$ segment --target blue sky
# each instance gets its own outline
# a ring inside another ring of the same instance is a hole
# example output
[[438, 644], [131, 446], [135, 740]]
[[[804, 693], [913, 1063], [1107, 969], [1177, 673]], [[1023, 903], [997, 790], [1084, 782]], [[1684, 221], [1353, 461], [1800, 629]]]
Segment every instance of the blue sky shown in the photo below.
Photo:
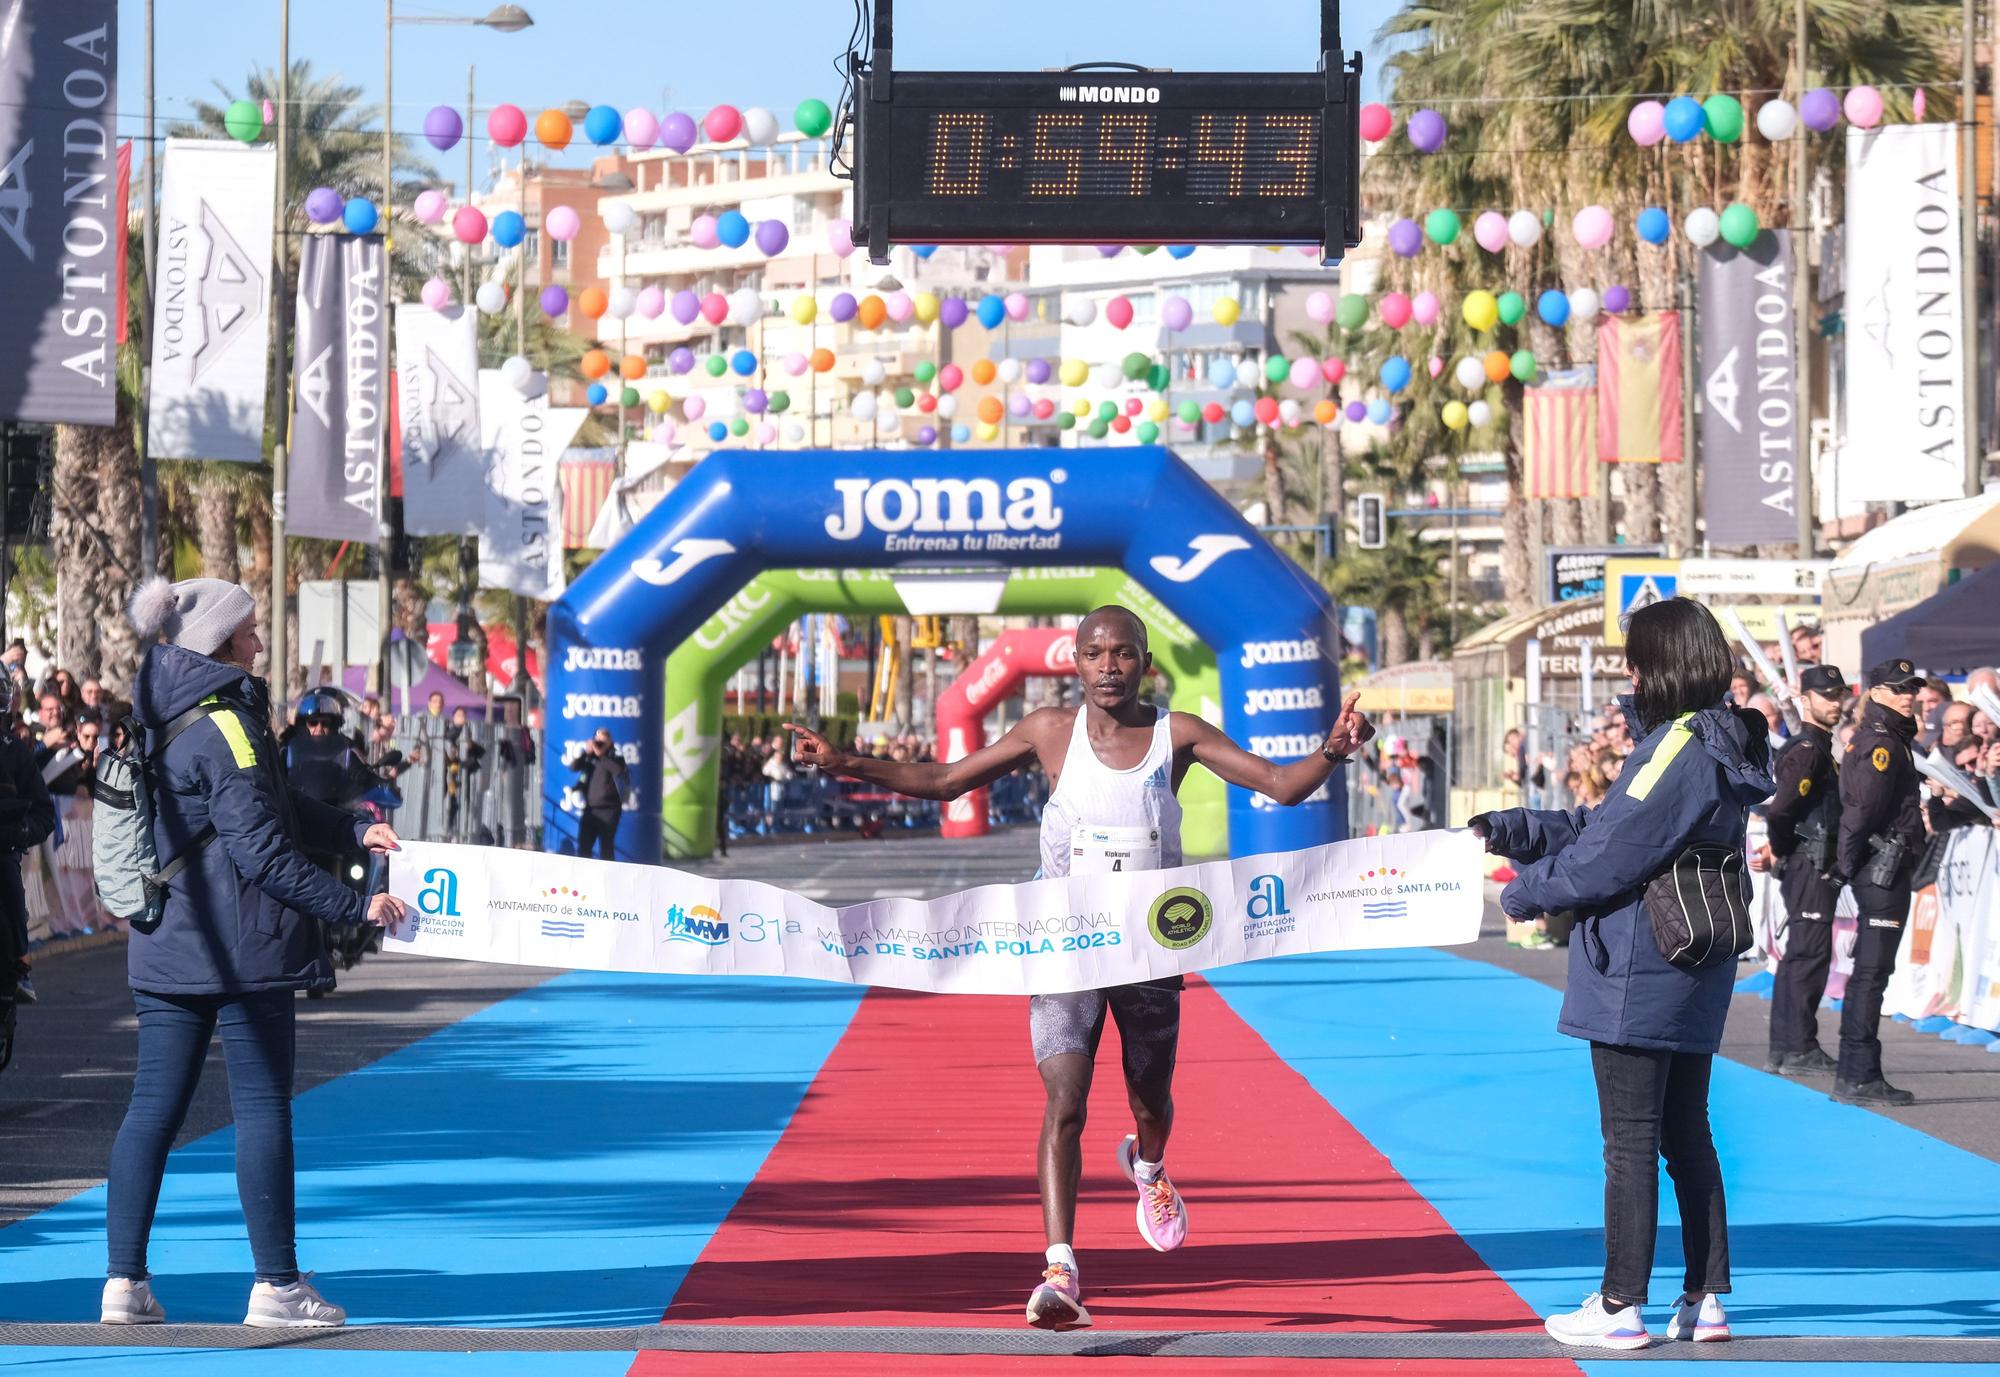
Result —
[[[796, 102], [811, 95], [832, 103], [840, 89], [833, 59], [844, 51], [854, 15], [848, 0], [521, 0], [537, 25], [515, 36], [474, 28], [398, 24], [396, 34], [396, 123], [415, 131], [430, 105], [464, 102], [465, 65], [476, 63], [480, 107], [507, 100], [529, 111], [574, 100], [701, 112], [717, 102], [769, 106], [787, 121]], [[1314, 0], [1274, 0], [1246, 6], [1164, 0], [1142, 7], [1102, 0], [1005, 0], [998, 4], [948, 0], [904, 0], [895, 13], [898, 67], [1034, 70], [1088, 60], [1122, 60], [1189, 70], [1309, 70], [1316, 60], [1318, 7]], [[163, 122], [186, 116], [191, 99], [215, 99], [217, 81], [233, 93], [253, 66], [277, 64], [280, 0], [156, 0], [158, 112]], [[381, 0], [292, 0], [292, 53], [361, 85], [369, 99], [380, 101], [384, 72]], [[133, 134], [143, 107], [143, 5], [130, 0], [121, 6], [121, 109]], [[1397, 0], [1355, 0], [1344, 8], [1343, 40], [1369, 54], [1363, 73], [1372, 96], [1380, 60], [1372, 39]], [[398, 15], [486, 14], [492, 0], [397, 0]]]

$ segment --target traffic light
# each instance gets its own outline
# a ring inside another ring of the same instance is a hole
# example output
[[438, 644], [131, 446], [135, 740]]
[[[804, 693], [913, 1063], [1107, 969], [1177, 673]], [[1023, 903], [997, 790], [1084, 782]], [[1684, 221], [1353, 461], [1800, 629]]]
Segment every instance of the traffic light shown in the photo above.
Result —
[[1376, 493], [1363, 493], [1357, 498], [1358, 547], [1362, 549], [1382, 549], [1386, 542], [1386, 501], [1384, 495]]
[[0, 450], [0, 467], [4, 467], [4, 494], [0, 494], [0, 512], [4, 512], [5, 537], [12, 542], [41, 543], [48, 539], [48, 513], [47, 492], [52, 480], [53, 452], [51, 431], [8, 426]]

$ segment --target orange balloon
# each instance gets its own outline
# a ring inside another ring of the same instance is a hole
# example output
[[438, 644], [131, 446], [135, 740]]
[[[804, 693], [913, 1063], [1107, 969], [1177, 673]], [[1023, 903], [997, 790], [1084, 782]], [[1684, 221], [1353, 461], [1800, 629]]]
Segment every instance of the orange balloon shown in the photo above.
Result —
[[572, 124], [568, 116], [558, 109], [544, 109], [537, 118], [535, 126], [536, 138], [547, 148], [559, 152], [566, 148], [572, 137]]
[[876, 330], [884, 323], [887, 313], [885, 304], [881, 297], [870, 293], [858, 305], [857, 320], [864, 329]]
[[977, 408], [978, 419], [988, 424], [999, 424], [1005, 411], [999, 397], [988, 396], [981, 399]]
[[1316, 422], [1324, 426], [1332, 424], [1339, 414], [1339, 407], [1332, 401], [1325, 398], [1316, 403], [1313, 413]]
[[[993, 382], [997, 372], [995, 365], [988, 359], [979, 359], [971, 366], [970, 375], [975, 384], [983, 386]], [[983, 405], [981, 411], [982, 419], [998, 419], [996, 418], [985, 418]]]
[[1484, 357], [1483, 366], [1485, 375], [1489, 381], [1497, 383], [1505, 381], [1511, 375], [1511, 358], [1505, 351], [1494, 350]]
[[585, 378], [595, 380], [603, 377], [609, 371], [610, 363], [607, 353], [600, 349], [593, 349], [584, 353], [580, 361], [580, 370]]
[[590, 287], [578, 293], [575, 299], [577, 309], [586, 319], [597, 320], [606, 313], [608, 306], [608, 295], [602, 288]]
[[635, 381], [646, 376], [648, 369], [647, 361], [643, 356], [635, 354], [626, 354], [620, 362], [620, 374], [627, 381]]
[[832, 350], [822, 347], [814, 350], [810, 358], [810, 363], [813, 370], [818, 373], [825, 373], [831, 370], [835, 363], [835, 356]]

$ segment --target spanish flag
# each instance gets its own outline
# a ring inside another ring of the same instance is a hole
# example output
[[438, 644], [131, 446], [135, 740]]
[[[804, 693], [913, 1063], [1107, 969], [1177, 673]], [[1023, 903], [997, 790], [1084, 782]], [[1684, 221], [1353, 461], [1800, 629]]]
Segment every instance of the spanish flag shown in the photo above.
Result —
[[1682, 363], [1679, 313], [1667, 311], [1629, 317], [1606, 315], [1600, 321], [1597, 344], [1598, 392], [1597, 438], [1599, 459], [1604, 462], [1680, 462], [1684, 457]]

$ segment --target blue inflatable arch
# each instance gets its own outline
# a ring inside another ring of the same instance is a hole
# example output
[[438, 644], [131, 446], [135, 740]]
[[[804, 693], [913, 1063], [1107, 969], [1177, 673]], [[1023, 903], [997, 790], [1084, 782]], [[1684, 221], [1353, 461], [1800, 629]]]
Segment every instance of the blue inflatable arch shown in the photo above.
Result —
[[[1050, 449], [919, 454], [880, 451], [718, 452], [699, 465], [629, 536], [595, 562], [550, 609], [544, 819], [547, 850], [574, 851], [578, 816], [565, 791], [574, 778], [563, 766], [599, 728], [608, 729], [632, 767], [635, 791], [615, 839], [618, 859], [654, 863], [661, 859], [664, 675], [667, 655], [751, 579], [767, 568], [1122, 566], [1214, 648], [1221, 670], [1224, 730], [1257, 754], [1286, 761], [1316, 750], [1338, 709], [1338, 630], [1329, 597], [1168, 449], [1142, 447], [1093, 452]], [[1295, 849], [1346, 836], [1345, 799], [1337, 777], [1314, 800], [1288, 810], [1241, 789], [1229, 789], [1228, 829], [1233, 855]]]

